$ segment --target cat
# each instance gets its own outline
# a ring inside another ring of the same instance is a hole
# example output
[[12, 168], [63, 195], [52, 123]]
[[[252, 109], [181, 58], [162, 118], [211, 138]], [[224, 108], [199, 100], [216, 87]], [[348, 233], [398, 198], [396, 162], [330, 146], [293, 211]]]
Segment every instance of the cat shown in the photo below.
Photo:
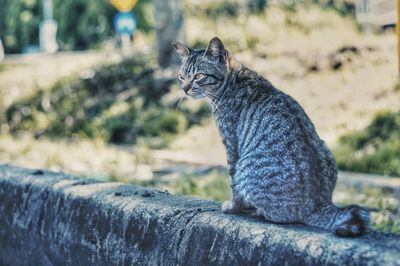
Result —
[[232, 192], [232, 199], [221, 206], [224, 213], [238, 213], [252, 211], [269, 221], [277, 223], [300, 223], [328, 230], [340, 236], [357, 236], [362, 234], [368, 229], [370, 217], [367, 210], [356, 205], [340, 208], [332, 204], [332, 194], [337, 178], [337, 170], [335, 161], [330, 151], [317, 134], [313, 124], [303, 109], [296, 100], [274, 87], [270, 82], [237, 61], [225, 47], [219, 38], [213, 37], [206, 49], [200, 50], [189, 48], [178, 42], [172, 42], [181, 59], [181, 65], [178, 76], [181, 88], [189, 97], [197, 99], [206, 97], [211, 101], [215, 120], [227, 152], [227, 160]]

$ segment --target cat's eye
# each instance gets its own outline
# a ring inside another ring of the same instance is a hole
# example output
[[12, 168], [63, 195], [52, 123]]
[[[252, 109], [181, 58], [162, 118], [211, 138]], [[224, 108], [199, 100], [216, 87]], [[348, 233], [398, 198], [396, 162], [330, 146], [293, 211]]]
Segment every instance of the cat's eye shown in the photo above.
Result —
[[203, 78], [205, 76], [203, 74], [199, 73], [194, 76], [194, 80], [199, 80]]
[[180, 74], [179, 73], [178, 78], [183, 81], [184, 80], [186, 79]]

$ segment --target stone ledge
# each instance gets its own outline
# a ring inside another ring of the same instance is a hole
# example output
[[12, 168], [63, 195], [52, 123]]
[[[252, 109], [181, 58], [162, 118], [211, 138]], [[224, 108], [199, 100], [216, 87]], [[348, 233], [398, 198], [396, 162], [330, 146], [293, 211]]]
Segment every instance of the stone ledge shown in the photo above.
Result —
[[400, 265], [400, 236], [371, 232], [362, 237], [353, 239], [339, 238], [321, 230], [299, 225], [280, 225], [268, 223], [257, 218], [244, 215], [227, 215], [220, 212], [220, 204], [184, 196], [172, 196], [167, 193], [140, 187], [115, 183], [107, 183], [84, 179], [46, 171], [25, 169], [7, 165], [0, 165], [0, 265], [209, 265], [355, 265]]

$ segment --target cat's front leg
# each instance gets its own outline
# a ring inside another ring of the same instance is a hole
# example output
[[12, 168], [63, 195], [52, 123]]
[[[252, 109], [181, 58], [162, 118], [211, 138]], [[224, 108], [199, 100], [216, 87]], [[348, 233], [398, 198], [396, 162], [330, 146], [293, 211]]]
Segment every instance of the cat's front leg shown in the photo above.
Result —
[[231, 200], [229, 201], [225, 201], [222, 205], [222, 211], [225, 213], [233, 214], [236, 213], [242, 213], [252, 211], [255, 209], [252, 205], [246, 202], [242, 197], [238, 195], [233, 191], [232, 190], [233, 195]]
[[244, 210], [239, 202], [232, 200], [228, 201], [225, 201], [222, 205], [222, 211], [225, 213], [231, 214], [236, 213], [240, 213], [244, 211]]

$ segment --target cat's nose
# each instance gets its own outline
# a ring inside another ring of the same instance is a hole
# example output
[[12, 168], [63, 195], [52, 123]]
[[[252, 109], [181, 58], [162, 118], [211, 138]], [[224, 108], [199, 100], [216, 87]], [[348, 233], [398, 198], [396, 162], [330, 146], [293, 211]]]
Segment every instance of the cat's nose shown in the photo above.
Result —
[[191, 88], [191, 84], [189, 83], [187, 84], [185, 84], [182, 89], [184, 90], [185, 94], [187, 94], [187, 93]]

